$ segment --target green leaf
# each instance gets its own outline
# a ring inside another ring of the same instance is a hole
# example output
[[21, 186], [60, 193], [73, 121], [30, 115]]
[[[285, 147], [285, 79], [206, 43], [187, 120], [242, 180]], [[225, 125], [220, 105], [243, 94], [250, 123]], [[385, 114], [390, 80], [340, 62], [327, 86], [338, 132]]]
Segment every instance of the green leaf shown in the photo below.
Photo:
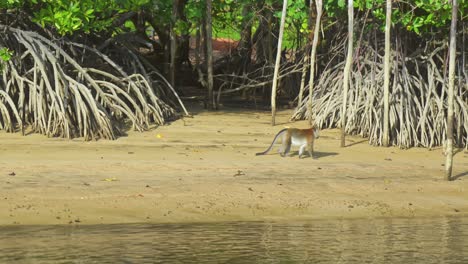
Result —
[[13, 51], [10, 51], [8, 48], [4, 47], [2, 48], [0, 48], [0, 59], [4, 61], [5, 61], [5, 62], [10, 60], [13, 54]]
[[345, 0], [338, 0], [338, 3], [337, 3], [340, 8], [344, 8], [346, 4]]
[[428, 15], [425, 20], [425, 23], [428, 24], [434, 23], [433, 18], [434, 14], [432, 13]]

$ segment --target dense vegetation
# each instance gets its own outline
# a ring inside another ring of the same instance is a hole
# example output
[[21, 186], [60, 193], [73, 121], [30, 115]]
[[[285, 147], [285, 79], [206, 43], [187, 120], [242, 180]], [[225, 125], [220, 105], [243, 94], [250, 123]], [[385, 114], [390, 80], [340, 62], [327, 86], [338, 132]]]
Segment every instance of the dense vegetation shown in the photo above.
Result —
[[[176, 111], [183, 112], [184, 107], [176, 94], [192, 94], [193, 85], [204, 94], [210, 84], [206, 60], [212, 51], [207, 48], [205, 37], [213, 29], [213, 36], [233, 38], [239, 42], [231, 52], [214, 58], [214, 98], [205, 98], [205, 103], [218, 105], [226, 96], [239, 98], [243, 104], [253, 103], [263, 106], [269, 103], [281, 13], [282, 1], [274, 0], [252, 1], [242, 0], [99, 0], [3, 0], [0, 4], [0, 57], [3, 61], [3, 75], [0, 81], [0, 129], [16, 131], [28, 126], [34, 131], [52, 136], [99, 138], [115, 138], [124, 125], [143, 131], [153, 124], [163, 124], [169, 119], [177, 117]], [[392, 16], [390, 91], [390, 143], [402, 147], [420, 146], [431, 147], [442, 144], [446, 138], [448, 66], [448, 41], [452, 6], [449, 0], [416, 0], [412, 1], [393, 1]], [[315, 2], [290, 0], [288, 4], [278, 92], [279, 103], [298, 106], [291, 119], [311, 118], [318, 127], [339, 127], [342, 115], [343, 71], [346, 56], [347, 14], [345, 0], [324, 0], [319, 34], [312, 100], [312, 108], [308, 107], [309, 97], [306, 82], [309, 72], [308, 63], [317, 12]], [[382, 99], [384, 76], [383, 58], [384, 54], [385, 0], [355, 0], [353, 55], [346, 112], [345, 132], [367, 136], [371, 144], [382, 145], [383, 118]], [[459, 0], [458, 49], [456, 60], [455, 119], [455, 144], [468, 148], [467, 23], [468, 0]], [[207, 25], [206, 6], [208, 1], [212, 4], [213, 24]]]

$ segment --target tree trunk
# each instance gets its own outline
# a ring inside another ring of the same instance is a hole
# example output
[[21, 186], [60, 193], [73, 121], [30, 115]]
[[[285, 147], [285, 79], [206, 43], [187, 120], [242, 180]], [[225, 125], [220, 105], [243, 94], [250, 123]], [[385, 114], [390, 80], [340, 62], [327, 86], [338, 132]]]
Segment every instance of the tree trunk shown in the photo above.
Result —
[[272, 38], [274, 30], [272, 25], [273, 23], [273, 13], [269, 10], [267, 10], [267, 21], [268, 25], [267, 40], [266, 39], [267, 45], [267, 59], [269, 63], [272, 63], [273, 59], [273, 42]]
[[244, 4], [242, 10], [242, 14], [243, 18], [241, 27], [242, 29], [238, 46], [238, 52], [241, 60], [241, 64], [242, 68], [239, 72], [240, 75], [247, 71], [247, 68], [251, 61], [252, 49], [252, 19], [248, 17], [248, 14], [252, 8], [250, 4]]
[[307, 54], [308, 47], [307, 46], [305, 57], [303, 63], [301, 79], [300, 88], [298, 98], [297, 110], [298, 109], [301, 107], [303, 98], [303, 94], [305, 86], [305, 82], [308, 66], [309, 58], [309, 54]]
[[169, 73], [171, 86], [175, 88], [175, 84], [176, 58], [177, 42], [175, 30], [175, 25], [177, 20], [178, 0], [173, 0], [172, 13], [172, 15], [170, 27], [170, 66]]
[[204, 52], [206, 46], [203, 41], [201, 31], [204, 32], [206, 31], [200, 29], [204, 28], [204, 21], [200, 21], [201, 25], [197, 28], [196, 33], [195, 62], [195, 68], [198, 75], [198, 81], [205, 89], [206, 87], [206, 83], [204, 75], [202, 71], [201, 62], [201, 58]]
[[343, 87], [343, 100], [341, 120], [341, 147], [345, 147], [345, 136], [346, 120], [347, 102], [349, 83], [349, 77], [351, 69], [352, 64], [353, 48], [353, 18], [354, 14], [353, 5], [353, 0], [348, 0], [348, 42], [347, 55], [346, 62], [344, 70]]
[[383, 123], [383, 133], [382, 142], [383, 146], [388, 147], [390, 142], [389, 135], [389, 93], [390, 71], [390, 58], [391, 54], [390, 43], [391, 18], [392, 6], [391, 0], [386, 0], [386, 15], [385, 38], [385, 46], [384, 69], [384, 92], [383, 96], [384, 102]]
[[272, 121], [271, 123], [273, 127], [275, 125], [276, 105], [276, 94], [278, 78], [280, 62], [281, 60], [282, 40], [284, 31], [284, 27], [286, 15], [287, 5], [287, 0], [283, 0], [283, 4], [282, 15], [281, 19], [279, 35], [278, 39], [278, 43], [276, 59], [274, 71], [273, 81], [272, 88], [271, 101], [272, 117]]
[[453, 152], [453, 138], [454, 104], [454, 91], [455, 69], [456, 43], [456, 36], [457, 18], [458, 4], [457, 0], [452, 0], [452, 18], [450, 32], [449, 60], [449, 76], [448, 99], [448, 105], [447, 128], [447, 138], [446, 161], [445, 170], [446, 180], [450, 181], [452, 174]]
[[[191, 66], [190, 57], [189, 59], [190, 43], [190, 32], [183, 32], [182, 35], [177, 38], [176, 61], [176, 67], [175, 69], [177, 73], [178, 68], [179, 66], [180, 68], [183, 63], [186, 63], [189, 68]], [[185, 7], [187, 4], [188, 0], [177, 0], [177, 21], [181, 21], [187, 23], [188, 23], [187, 16], [186, 18], [185, 11]]]
[[[320, 23], [322, 12], [322, 0], [316, 0], [316, 8], [317, 10], [315, 26], [314, 31], [314, 35], [311, 52], [310, 58], [310, 67], [309, 90], [309, 104], [308, 106], [310, 114], [309, 117], [309, 123], [311, 126], [313, 122], [312, 107], [312, 97], [314, 84], [315, 68], [316, 51], [318, 43], [319, 33]], [[312, 2], [311, 0], [310, 8], [312, 11]]]
[[206, 0], [206, 25], [205, 23], [206, 29], [206, 34], [205, 39], [207, 51], [207, 86], [208, 90], [207, 101], [207, 107], [209, 110], [213, 110], [214, 101], [213, 90], [213, 61], [212, 50], [213, 52], [212, 43], [212, 18], [211, 14], [212, 6], [212, 0]]

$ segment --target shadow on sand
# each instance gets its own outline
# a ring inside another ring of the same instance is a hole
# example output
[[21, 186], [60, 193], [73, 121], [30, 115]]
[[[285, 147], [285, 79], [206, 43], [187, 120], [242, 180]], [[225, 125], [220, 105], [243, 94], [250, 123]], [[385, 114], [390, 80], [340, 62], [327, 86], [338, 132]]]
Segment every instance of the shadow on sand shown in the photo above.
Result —
[[[314, 151], [314, 158], [316, 159], [325, 157], [330, 156], [335, 156], [339, 154], [340, 153], [332, 152], [320, 152]], [[297, 157], [299, 153], [298, 151], [292, 151], [285, 157]], [[269, 153], [264, 155], [276, 155], [280, 156], [280, 154], [274, 151], [272, 151]], [[307, 155], [306, 157], [308, 158], [308, 154], [307, 151], [305, 155]]]
[[468, 171], [461, 173], [452, 177], [452, 180], [456, 180], [466, 176], [468, 176]]
[[349, 147], [363, 143], [368, 141], [369, 140], [365, 139], [363, 140], [362, 140], [348, 144], [344, 147]]
[[335, 156], [339, 154], [335, 152], [314, 152], [314, 156], [317, 158], [321, 158], [329, 156]]
[[[314, 158], [316, 159], [325, 157], [330, 156], [335, 156], [339, 154], [335, 152], [322, 152], [314, 151]], [[299, 153], [298, 151], [292, 151], [289, 156], [290, 157], [297, 157]], [[308, 153], [306, 151], [306, 154], [308, 158]]]

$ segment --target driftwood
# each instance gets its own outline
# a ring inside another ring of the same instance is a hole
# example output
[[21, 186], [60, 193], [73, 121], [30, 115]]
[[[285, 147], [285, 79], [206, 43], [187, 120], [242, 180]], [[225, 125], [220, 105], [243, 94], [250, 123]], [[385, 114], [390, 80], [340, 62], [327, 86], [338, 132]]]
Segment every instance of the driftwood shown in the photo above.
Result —
[[[4, 65], [0, 82], [0, 128], [11, 132], [20, 130], [24, 132], [25, 126], [29, 126], [32, 132], [44, 134], [53, 137], [83, 137], [87, 140], [100, 138], [114, 139], [121, 134], [123, 126], [128, 126], [138, 131], [143, 131], [154, 125], [161, 125], [169, 120], [177, 117], [176, 111], [161, 100], [158, 94], [162, 88], [153, 85], [158, 82], [150, 78], [150, 73], [142, 72], [128, 74], [116, 63], [98, 50], [79, 44], [63, 40], [52, 41], [34, 32], [0, 26], [2, 33], [0, 44], [14, 51], [14, 58]], [[85, 51], [88, 57], [94, 57], [93, 61], [83, 61]], [[139, 60], [134, 57], [133, 64], [143, 68]]]

